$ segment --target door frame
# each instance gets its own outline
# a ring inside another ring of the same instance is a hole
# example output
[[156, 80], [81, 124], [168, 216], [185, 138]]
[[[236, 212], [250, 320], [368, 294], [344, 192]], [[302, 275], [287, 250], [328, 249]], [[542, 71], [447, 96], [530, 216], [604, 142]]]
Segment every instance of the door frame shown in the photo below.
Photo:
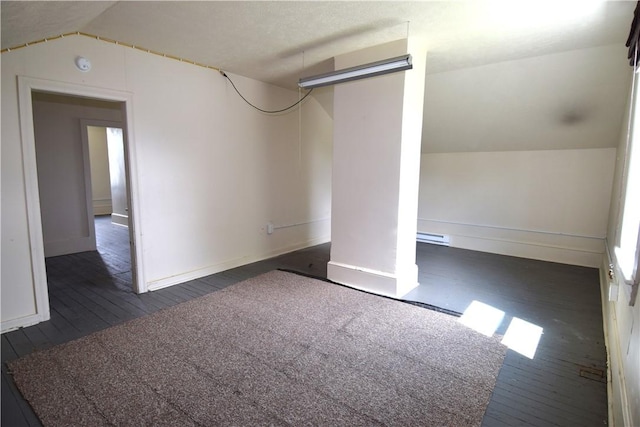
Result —
[[23, 319], [26, 323], [33, 324], [50, 319], [47, 277], [45, 265], [44, 244], [41, 217], [35, 144], [32, 91], [48, 92], [63, 95], [76, 96], [124, 103], [124, 121], [122, 125], [125, 144], [125, 162], [128, 173], [129, 193], [129, 215], [133, 289], [137, 293], [143, 293], [148, 291], [144, 273], [142, 254], [142, 228], [140, 218], [140, 203], [135, 141], [132, 129], [133, 117], [133, 93], [114, 90], [22, 76], [18, 76], [18, 95], [23, 169], [24, 173], [26, 205], [31, 262], [36, 306], [36, 314], [29, 320]]

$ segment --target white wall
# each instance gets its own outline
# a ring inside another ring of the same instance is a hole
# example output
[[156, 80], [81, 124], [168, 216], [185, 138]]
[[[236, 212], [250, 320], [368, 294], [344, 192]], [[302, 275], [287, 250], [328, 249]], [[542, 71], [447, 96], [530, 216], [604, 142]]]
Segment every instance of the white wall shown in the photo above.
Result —
[[337, 282], [368, 291], [396, 297], [402, 296], [418, 285], [416, 259], [416, 225], [419, 173], [419, 158], [421, 138], [426, 49], [424, 45], [405, 39], [335, 57], [335, 67], [340, 69], [410, 53], [414, 56], [414, 69], [402, 72], [340, 84], [334, 87], [334, 136], [332, 238], [331, 257], [327, 270], [328, 278]]
[[565, 263], [599, 267], [602, 258], [616, 150], [612, 148], [605, 149], [526, 151], [471, 153], [428, 153], [422, 155], [419, 214], [418, 227], [420, 231], [451, 235], [451, 246], [483, 251]]
[[106, 215], [111, 214], [112, 209], [111, 198], [111, 191], [109, 171], [109, 164], [106, 131], [105, 127], [87, 126], [90, 159], [92, 191], [93, 207], [94, 215]]
[[[173, 284], [288, 251], [329, 240], [330, 184], [330, 119], [313, 98], [306, 102], [301, 113], [273, 117], [260, 114], [245, 104], [221, 75], [214, 71], [132, 49], [80, 36], [72, 36], [2, 54], [2, 329], [27, 323], [34, 314], [34, 275], [30, 265], [29, 234], [25, 196], [26, 186], [22, 164], [16, 75], [132, 93], [129, 145], [135, 150], [134, 202], [131, 207], [140, 227], [137, 247], [146, 284], [152, 289]], [[278, 108], [298, 99], [297, 92], [286, 90], [241, 77], [230, 75], [247, 97], [265, 108]], [[84, 74], [75, 69], [74, 59], [79, 54], [93, 61], [92, 71]], [[264, 230], [267, 221], [283, 226], [270, 236]]]
[[[400, 168], [402, 111], [405, 77], [403, 72], [337, 85], [334, 89], [334, 134], [332, 240], [331, 260], [347, 265], [363, 267], [384, 273], [395, 274], [396, 264], [395, 254], [397, 247], [398, 195]], [[341, 69], [406, 53], [406, 39], [396, 42], [340, 56], [335, 59], [336, 69]], [[386, 168], [380, 167], [386, 161]]]
[[[606, 256], [601, 267], [601, 284], [603, 307], [603, 314], [608, 355], [609, 379], [610, 425], [617, 426], [634, 426], [640, 424], [640, 298], [636, 297], [635, 305], [630, 305], [630, 287], [625, 284], [618, 266], [614, 264], [615, 278], [612, 282], [607, 276], [609, 264], [616, 261]], [[620, 207], [625, 204], [622, 195], [624, 167], [628, 154], [626, 149], [627, 137], [627, 129], [629, 117], [628, 110], [631, 96], [629, 91], [626, 115], [621, 127], [608, 226], [607, 241], [609, 253], [613, 254], [615, 246], [619, 245], [619, 235], [621, 226]], [[609, 282], [618, 285], [617, 301], [609, 301]], [[631, 76], [631, 66], [626, 72]]]
[[451, 235], [451, 246], [565, 263], [599, 267], [602, 257], [618, 136], [624, 110], [624, 102], [630, 81], [627, 71], [625, 48], [618, 46], [604, 46], [427, 75], [425, 94], [425, 114], [418, 230], [426, 232]]

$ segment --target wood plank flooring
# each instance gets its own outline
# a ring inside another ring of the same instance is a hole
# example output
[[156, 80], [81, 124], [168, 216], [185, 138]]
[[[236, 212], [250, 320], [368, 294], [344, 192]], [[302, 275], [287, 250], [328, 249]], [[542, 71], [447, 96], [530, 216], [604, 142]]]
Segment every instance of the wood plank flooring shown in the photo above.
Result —
[[[509, 349], [483, 422], [484, 426], [599, 426], [607, 424], [606, 378], [599, 375], [606, 370], [598, 270], [423, 244], [418, 244], [417, 258], [420, 286], [407, 295], [407, 299], [461, 312], [474, 300], [488, 304], [505, 312], [505, 317], [497, 332], [503, 335], [512, 318], [516, 317], [542, 327], [544, 331], [534, 358], [530, 359]], [[39, 420], [17, 390], [7, 370], [5, 362], [37, 350], [72, 340], [99, 330], [223, 288], [232, 284], [276, 268], [290, 269], [319, 277], [326, 277], [326, 265], [329, 259], [330, 244], [320, 245], [139, 296], [132, 292], [127, 229], [110, 224], [108, 216], [96, 219], [98, 251], [51, 258], [46, 261], [51, 305], [51, 320], [34, 326], [3, 334], [1, 338], [2, 360], [2, 426], [40, 426]]]
[[533, 360], [510, 350], [501, 369], [493, 396], [484, 418], [483, 425], [600, 426], [607, 424], [606, 359], [603, 332], [598, 270], [594, 269], [456, 249], [418, 244], [419, 287], [405, 297], [461, 312], [474, 300], [488, 304], [505, 312], [505, 317], [497, 332], [504, 334], [513, 317], [541, 326], [544, 330]]

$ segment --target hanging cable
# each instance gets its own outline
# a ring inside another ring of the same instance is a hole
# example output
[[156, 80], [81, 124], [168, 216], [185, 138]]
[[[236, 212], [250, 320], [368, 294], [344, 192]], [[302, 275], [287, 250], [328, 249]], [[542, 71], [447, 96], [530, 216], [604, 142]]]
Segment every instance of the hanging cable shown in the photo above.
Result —
[[220, 70], [220, 74], [224, 77], [229, 81], [236, 92], [246, 103], [255, 109], [261, 112], [269, 114], [275, 114], [285, 112], [297, 106], [303, 101], [312, 93], [313, 89], [309, 90], [303, 97], [293, 104], [287, 107], [281, 109], [275, 110], [266, 110], [256, 106], [246, 99], [237, 88], [234, 83], [230, 78], [224, 71]]

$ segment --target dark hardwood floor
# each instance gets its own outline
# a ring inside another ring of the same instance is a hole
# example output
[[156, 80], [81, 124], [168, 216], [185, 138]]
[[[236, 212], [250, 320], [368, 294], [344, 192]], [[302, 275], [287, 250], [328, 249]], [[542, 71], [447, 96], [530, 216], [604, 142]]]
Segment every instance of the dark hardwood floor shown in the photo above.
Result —
[[[505, 312], [505, 317], [497, 332], [503, 335], [512, 318], [516, 317], [542, 327], [544, 331], [534, 358], [530, 359], [511, 350], [507, 354], [483, 422], [483, 426], [601, 426], [607, 424], [606, 363], [601, 312], [598, 270], [423, 244], [418, 244], [417, 258], [420, 286], [407, 295], [406, 299], [461, 312], [475, 299]], [[326, 265], [329, 259], [330, 244], [320, 245], [146, 294], [137, 295], [132, 292], [127, 229], [111, 224], [107, 216], [96, 219], [98, 251], [51, 258], [46, 260], [51, 308], [51, 320], [2, 335], [2, 426], [39, 426], [39, 421], [17, 390], [4, 362], [38, 350], [72, 340], [99, 330], [223, 288], [237, 282], [277, 268], [289, 269], [319, 277], [326, 277]]]
[[513, 316], [544, 328], [534, 359], [529, 359], [509, 349], [483, 422], [485, 426], [504, 425], [573, 426], [601, 426], [607, 424], [606, 362], [600, 295], [599, 274], [597, 269], [573, 266], [429, 245], [418, 244], [418, 258], [420, 286], [405, 297], [461, 312], [475, 299], [505, 312], [505, 318], [496, 332], [504, 334]]

